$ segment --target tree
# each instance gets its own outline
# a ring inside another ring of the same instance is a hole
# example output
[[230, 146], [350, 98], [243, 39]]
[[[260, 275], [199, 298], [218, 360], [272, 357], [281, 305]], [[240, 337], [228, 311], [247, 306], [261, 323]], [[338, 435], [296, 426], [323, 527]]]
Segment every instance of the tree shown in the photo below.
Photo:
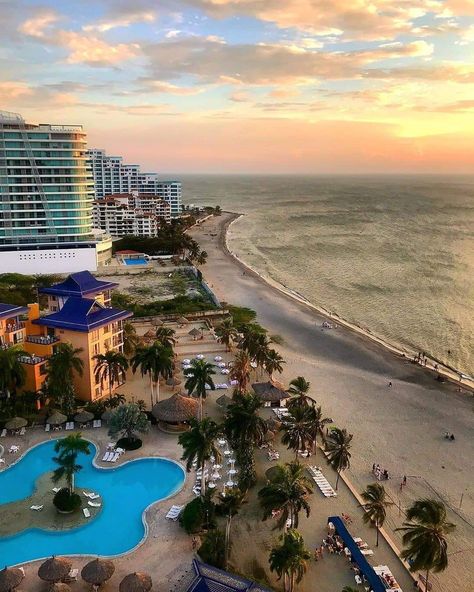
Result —
[[316, 403], [316, 401], [308, 395], [310, 387], [310, 383], [303, 376], [299, 376], [291, 381], [288, 391], [293, 396], [290, 400], [288, 404], [288, 408], [291, 409], [295, 407], [303, 407], [314, 406]]
[[387, 497], [385, 489], [382, 484], [376, 483], [368, 485], [361, 495], [365, 503], [363, 506], [365, 513], [363, 517], [364, 523], [374, 523], [376, 528], [376, 547], [379, 543], [379, 530], [384, 524], [386, 517], [386, 507], [391, 504]]
[[350, 467], [350, 462], [351, 454], [349, 451], [351, 447], [352, 434], [348, 434], [346, 429], [334, 428], [326, 439], [325, 444], [325, 448], [327, 452], [327, 457], [331, 465], [337, 472], [337, 476], [335, 488], [337, 490], [341, 472]]
[[218, 463], [221, 458], [221, 454], [219, 449], [216, 445], [216, 440], [221, 433], [221, 429], [216, 422], [209, 418], [204, 418], [201, 422], [192, 417], [189, 421], [190, 429], [179, 436], [178, 442], [183, 448], [182, 460], [186, 460], [186, 470], [190, 473], [195, 459], [202, 472], [202, 480], [201, 495], [205, 496], [205, 478], [204, 474], [206, 462], [213, 456]]
[[137, 348], [136, 352], [131, 361], [131, 367], [134, 374], [139, 367], [142, 376], [148, 375], [150, 380], [150, 391], [151, 405], [153, 408], [154, 402], [154, 390], [156, 386], [156, 401], [159, 401], [159, 380], [161, 376], [166, 379], [172, 377], [173, 363], [173, 355], [171, 350], [167, 347], [163, 345], [157, 340], [155, 343], [148, 347], [141, 347]]
[[241, 394], [247, 391], [250, 380], [251, 364], [251, 359], [246, 351], [238, 351], [235, 356], [232, 364], [229, 376], [231, 380], [236, 380], [238, 384], [238, 390]]
[[47, 365], [47, 380], [46, 378], [47, 391], [51, 398], [69, 415], [73, 413], [75, 407], [74, 400], [75, 393], [74, 388], [74, 378], [76, 374], [82, 377], [83, 373], [84, 362], [79, 355], [83, 352], [83, 348], [74, 348], [70, 343], [59, 343], [55, 351], [48, 360]]
[[225, 567], [227, 566], [230, 550], [230, 538], [232, 518], [236, 515], [245, 502], [245, 493], [236, 488], [225, 493], [221, 493], [219, 497], [220, 502], [219, 509], [226, 517], [225, 542]]
[[277, 351], [273, 349], [269, 349], [266, 355], [264, 365], [265, 370], [269, 374], [271, 379], [273, 379], [273, 374], [276, 372], [281, 373], [283, 370], [283, 365], [285, 362], [281, 356]]
[[234, 326], [232, 317], [229, 317], [220, 323], [215, 329], [215, 333], [218, 339], [217, 339], [219, 343], [225, 344], [226, 348], [226, 351], [231, 351], [233, 342], [237, 340], [238, 333]]
[[104, 382], [108, 381], [109, 399], [110, 401], [112, 398], [112, 393], [113, 385], [122, 382], [129, 365], [128, 360], [120, 351], [110, 350], [103, 354], [98, 354], [93, 357], [96, 363], [95, 370], [95, 375], [96, 381], [100, 381], [101, 387], [102, 389]]
[[309, 517], [311, 509], [308, 501], [308, 497], [313, 491], [311, 482], [305, 474], [305, 468], [296, 461], [282, 465], [278, 465], [274, 476], [267, 485], [262, 488], [258, 493], [259, 500], [264, 512], [263, 517], [263, 521], [274, 515], [275, 511], [280, 514], [276, 525], [280, 529], [284, 527], [289, 518], [291, 522], [291, 527], [298, 528], [298, 517], [301, 510], [305, 511], [307, 517]]
[[307, 570], [307, 562], [311, 559], [311, 555], [309, 551], [305, 546], [304, 541], [300, 533], [294, 529], [290, 529], [280, 537], [281, 545], [272, 548], [269, 559], [270, 566], [270, 570], [276, 572], [280, 580], [283, 576], [284, 582], [284, 588], [285, 592], [293, 592], [295, 588], [295, 584], [300, 582]]
[[149, 429], [149, 422], [145, 413], [143, 413], [137, 404], [131, 403], [130, 404], [122, 405], [113, 412], [109, 421], [109, 435], [113, 437], [119, 435], [127, 439], [128, 442], [132, 442], [138, 440], [136, 433], [147, 433]]
[[27, 355], [19, 346], [13, 346], [6, 349], [0, 349], [0, 393], [3, 398], [7, 399], [10, 395], [11, 392], [14, 392], [25, 384], [26, 374], [25, 368], [20, 361], [20, 356]]
[[286, 445], [288, 449], [292, 449], [295, 453], [295, 460], [297, 459], [299, 450], [306, 450], [307, 446], [312, 447], [314, 442], [314, 432], [312, 408], [306, 407], [293, 407], [288, 414], [283, 420], [280, 430], [283, 432], [282, 443]]
[[269, 341], [265, 334], [265, 330], [257, 323], [248, 323], [241, 326], [240, 329], [241, 337], [239, 341], [239, 347], [243, 350], [247, 352], [252, 360], [255, 360], [257, 352], [264, 344], [267, 348]]
[[221, 569], [225, 567], [225, 535], [221, 530], [215, 529], [211, 529], [205, 535], [203, 541], [198, 551], [199, 555], [204, 562]]
[[129, 322], [125, 322], [123, 326], [123, 351], [125, 355], [129, 358], [133, 355], [140, 342], [140, 340], [136, 332], [136, 330], [133, 324]]
[[199, 398], [199, 419], [202, 419], [203, 413], [202, 404], [203, 406], [203, 401], [206, 397], [206, 386], [209, 386], [211, 390], [215, 390], [215, 386], [212, 377], [215, 373], [214, 369], [214, 365], [203, 360], [195, 360], [197, 359], [191, 361], [191, 368], [184, 369], [184, 374], [186, 377], [185, 387], [191, 397], [192, 393]]
[[81, 433], [75, 433], [56, 441], [54, 449], [58, 456], [52, 459], [58, 466], [53, 473], [52, 480], [55, 483], [65, 477], [70, 494], [74, 494], [74, 475], [82, 469], [81, 465], [77, 464], [77, 457], [79, 453], [90, 455], [90, 443], [83, 439]]
[[308, 412], [311, 416], [312, 433], [313, 445], [313, 452], [316, 453], [317, 449], [317, 436], [323, 434], [323, 426], [333, 421], [329, 418], [324, 418], [322, 411], [321, 406], [312, 406], [308, 408]]
[[406, 511], [406, 519], [402, 527], [395, 529], [404, 532], [402, 539], [405, 547], [400, 556], [409, 562], [411, 571], [426, 570], [425, 586], [428, 591], [429, 575], [431, 571], [437, 573], [445, 570], [448, 566], [447, 535], [454, 530], [456, 525], [447, 521], [446, 507], [441, 502], [430, 499], [422, 499], [414, 502], [412, 506]]
[[196, 263], [199, 265], [204, 265], [207, 261], [208, 257], [208, 253], [204, 250], [200, 251], [196, 259]]
[[167, 347], [172, 350], [176, 343], [175, 330], [169, 327], [159, 326], [156, 331], [156, 338], [163, 346]]
[[344, 587], [341, 592], [359, 592], [359, 590], [351, 586], [344, 586]]

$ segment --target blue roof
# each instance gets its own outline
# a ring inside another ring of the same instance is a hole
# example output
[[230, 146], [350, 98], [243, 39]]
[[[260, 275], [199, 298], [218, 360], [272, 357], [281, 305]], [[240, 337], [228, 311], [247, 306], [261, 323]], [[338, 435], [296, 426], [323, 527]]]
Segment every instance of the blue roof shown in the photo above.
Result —
[[269, 588], [264, 587], [254, 582], [193, 559], [193, 567], [195, 572], [195, 576], [190, 584], [187, 588], [186, 592], [232, 592], [237, 591], [250, 592], [272, 592]]
[[11, 317], [28, 313], [28, 307], [21, 306], [10, 304], [0, 303], [0, 319]]
[[89, 271], [84, 271], [70, 274], [67, 279], [62, 282], [49, 287], [39, 289], [40, 293], [53, 295], [66, 296], [79, 296], [92, 295], [107, 290], [116, 288], [119, 285], [116, 283], [97, 280]]
[[88, 332], [104, 325], [131, 317], [133, 313], [129, 311], [106, 307], [92, 299], [70, 296], [62, 308], [57, 312], [33, 321], [36, 324], [45, 326], [72, 330], [75, 331]]

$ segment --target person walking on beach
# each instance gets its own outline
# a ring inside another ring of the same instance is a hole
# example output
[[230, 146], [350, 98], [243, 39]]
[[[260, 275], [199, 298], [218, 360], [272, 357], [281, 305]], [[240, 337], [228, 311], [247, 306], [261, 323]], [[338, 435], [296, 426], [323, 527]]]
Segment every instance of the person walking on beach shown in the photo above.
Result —
[[391, 387], [392, 387], [392, 381], [389, 381], [388, 386]]

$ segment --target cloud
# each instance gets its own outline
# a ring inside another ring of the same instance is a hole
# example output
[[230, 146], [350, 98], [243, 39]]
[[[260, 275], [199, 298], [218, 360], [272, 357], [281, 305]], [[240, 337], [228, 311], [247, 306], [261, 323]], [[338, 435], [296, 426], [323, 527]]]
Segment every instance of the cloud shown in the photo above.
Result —
[[68, 63], [84, 63], [93, 66], [104, 66], [117, 65], [135, 57], [139, 54], [139, 44], [127, 44], [123, 43], [111, 44], [97, 37], [83, 34], [72, 31], [59, 31], [56, 33], [57, 39], [57, 44], [67, 49], [69, 53], [67, 60]]
[[142, 85], [132, 94], [139, 94], [145, 92], [151, 92], [184, 96], [195, 95], [201, 93], [204, 89], [197, 87], [186, 87], [180, 86], [164, 81], [147, 79], [141, 79]]
[[229, 96], [229, 100], [233, 102], [241, 103], [244, 102], [248, 102], [251, 100], [249, 95], [247, 93], [243, 92], [234, 92]]
[[25, 82], [5, 81], [0, 83], [0, 96], [3, 104], [7, 104], [11, 101], [20, 99], [26, 97], [31, 96], [33, 92], [29, 85]]
[[434, 81], [455, 82], [465, 84], [470, 84], [474, 83], [474, 65], [465, 64], [454, 62], [447, 62], [439, 64], [434, 64], [427, 66], [406, 66], [395, 68], [371, 68], [363, 71], [361, 75], [365, 78], [382, 79], [414, 79], [426, 81]]
[[51, 27], [59, 21], [61, 17], [55, 10], [45, 9], [39, 11], [32, 17], [26, 20], [19, 26], [18, 30], [25, 35], [42, 39], [46, 37], [46, 33], [50, 31]]
[[136, 23], [151, 23], [155, 21], [156, 17], [155, 13], [148, 11], [138, 11], [135, 13], [131, 13], [127, 15], [117, 16], [113, 18], [101, 20], [95, 23], [91, 23], [83, 27], [83, 30], [87, 32], [106, 32], [116, 28], [125, 28]]

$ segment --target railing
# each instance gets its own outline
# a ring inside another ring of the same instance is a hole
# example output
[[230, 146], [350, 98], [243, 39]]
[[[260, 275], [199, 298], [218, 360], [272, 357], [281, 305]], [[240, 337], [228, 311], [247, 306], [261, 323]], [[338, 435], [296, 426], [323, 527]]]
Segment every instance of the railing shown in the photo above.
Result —
[[34, 365], [41, 363], [47, 360], [47, 358], [43, 356], [37, 356], [33, 355], [29, 356], [27, 355], [23, 355], [18, 358], [20, 362], [25, 364]]
[[25, 328], [25, 324], [24, 322], [21, 322], [17, 323], [8, 323], [6, 326], [6, 332], [8, 333], [12, 333], [21, 330]]
[[31, 335], [26, 337], [25, 341], [32, 343], [43, 345], [50, 345], [56, 343], [60, 341], [58, 337], [52, 336], [35, 336]]

